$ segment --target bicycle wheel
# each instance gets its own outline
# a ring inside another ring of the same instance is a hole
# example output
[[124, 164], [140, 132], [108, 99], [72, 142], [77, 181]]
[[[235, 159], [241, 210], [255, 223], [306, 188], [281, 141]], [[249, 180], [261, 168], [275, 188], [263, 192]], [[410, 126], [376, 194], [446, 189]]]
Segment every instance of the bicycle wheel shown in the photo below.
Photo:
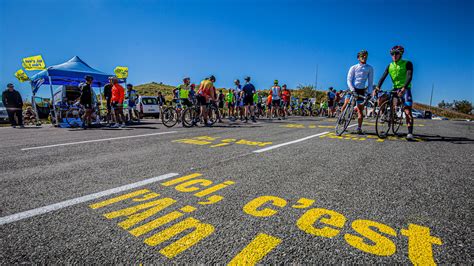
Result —
[[213, 105], [212, 105], [208, 107], [208, 116], [209, 124], [212, 125], [216, 123], [217, 122], [218, 114], [218, 109]]
[[175, 126], [178, 121], [177, 113], [175, 109], [172, 107], [168, 107], [164, 109], [162, 115], [162, 120], [163, 124], [167, 127], [171, 127]]
[[353, 117], [353, 111], [355, 103], [352, 99], [349, 104], [346, 107], [341, 113], [337, 120], [335, 131], [336, 135], [339, 136], [343, 134], [349, 125]]
[[392, 131], [394, 135], [396, 135], [400, 127], [403, 123], [403, 118], [404, 114], [403, 109], [401, 106], [397, 106], [395, 109], [395, 113], [394, 111], [393, 116]]
[[390, 107], [389, 106], [389, 101], [385, 101], [380, 107], [376, 117], [376, 123], [375, 127], [377, 136], [380, 138], [386, 138], [391, 128], [392, 120], [392, 111]]
[[182, 123], [183, 127], [189, 128], [195, 125], [195, 120], [198, 115], [195, 108], [187, 108], [183, 111], [182, 116]]
[[83, 123], [80, 112], [80, 109], [76, 108], [69, 108], [65, 115], [65, 119], [67, 123], [71, 128], [80, 127], [82, 124]]

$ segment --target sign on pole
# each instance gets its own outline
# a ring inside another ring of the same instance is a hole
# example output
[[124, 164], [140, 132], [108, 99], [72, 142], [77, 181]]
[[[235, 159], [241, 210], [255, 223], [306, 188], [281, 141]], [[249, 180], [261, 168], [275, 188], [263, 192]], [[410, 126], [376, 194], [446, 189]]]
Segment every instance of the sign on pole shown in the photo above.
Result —
[[128, 67], [117, 66], [114, 70], [115, 75], [116, 73], [117, 78], [124, 78], [122, 79], [128, 78]]
[[37, 55], [35, 56], [27, 57], [22, 59], [22, 65], [25, 70], [41, 70], [45, 69], [45, 63], [41, 55]]
[[19, 70], [15, 72], [15, 76], [20, 82], [24, 82], [29, 80], [29, 78], [25, 72], [21, 69], [19, 69]]

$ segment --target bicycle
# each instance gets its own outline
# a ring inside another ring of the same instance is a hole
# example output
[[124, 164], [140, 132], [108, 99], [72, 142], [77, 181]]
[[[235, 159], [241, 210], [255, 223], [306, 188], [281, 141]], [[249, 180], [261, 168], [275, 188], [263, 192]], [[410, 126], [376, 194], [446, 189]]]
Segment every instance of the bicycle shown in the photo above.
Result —
[[161, 118], [164, 125], [169, 128], [174, 126], [178, 123], [182, 121], [181, 117], [183, 115], [181, 102], [180, 99], [175, 99], [176, 105], [174, 106], [169, 106], [162, 109]]
[[393, 91], [393, 90], [388, 93], [389, 98], [385, 101], [381, 105], [377, 114], [375, 126], [376, 133], [379, 138], [386, 138], [390, 131], [391, 130], [395, 136], [403, 122], [403, 99], [398, 96], [398, 91]]
[[345, 132], [351, 121], [354, 117], [354, 110], [357, 105], [357, 99], [362, 98], [364, 99], [364, 101], [361, 105], [365, 105], [367, 101], [367, 97], [362, 95], [360, 95], [354, 92], [346, 92], [351, 95], [350, 96], [349, 103], [347, 104], [345, 109], [341, 111], [340, 115], [338, 117], [336, 125], [335, 130], [336, 135], [339, 136], [343, 134]]
[[[201, 122], [201, 116], [200, 105], [196, 104], [193, 104], [193, 106], [185, 109], [183, 112], [182, 117], [182, 125], [187, 128], [193, 127], [193, 126], [197, 125], [197, 123]], [[217, 107], [213, 104], [212, 103], [208, 103], [207, 105], [206, 103], [208, 113], [209, 123], [211, 125], [215, 124], [217, 121], [218, 111]]]

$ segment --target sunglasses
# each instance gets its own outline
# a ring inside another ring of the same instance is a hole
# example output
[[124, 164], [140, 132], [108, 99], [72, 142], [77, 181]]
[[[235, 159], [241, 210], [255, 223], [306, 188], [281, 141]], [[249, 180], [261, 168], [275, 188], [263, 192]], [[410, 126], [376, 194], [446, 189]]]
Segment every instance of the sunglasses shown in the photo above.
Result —
[[401, 53], [399, 52], [392, 52], [390, 53], [393, 57], [393, 55], [398, 55]]

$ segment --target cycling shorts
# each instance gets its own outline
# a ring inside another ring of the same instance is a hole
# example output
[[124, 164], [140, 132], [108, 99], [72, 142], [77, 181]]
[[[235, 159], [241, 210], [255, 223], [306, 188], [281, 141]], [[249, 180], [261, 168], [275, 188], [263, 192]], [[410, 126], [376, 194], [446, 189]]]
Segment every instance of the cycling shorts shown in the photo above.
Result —
[[334, 99], [329, 99], [328, 102], [328, 107], [331, 108], [334, 106]]
[[363, 103], [365, 99], [363, 97], [365, 97], [366, 93], [366, 89], [355, 89], [355, 93], [361, 96], [362, 96], [362, 97], [358, 97], [358, 99], [356, 99], [356, 103], [359, 105]]
[[243, 100], [243, 104], [246, 105], [253, 105], [253, 95], [246, 95]]
[[183, 99], [179, 99], [181, 100], [181, 104], [187, 106], [187, 107], [191, 107], [192, 105], [191, 101], [187, 98], [181, 98]]
[[278, 100], [272, 100], [272, 105], [275, 106], [279, 107], [280, 105], [280, 99], [276, 99]]
[[202, 105], [207, 105], [208, 102], [206, 97], [202, 95], [199, 95], [196, 97], [199, 104]]
[[[404, 101], [404, 106], [409, 107], [411, 107], [413, 103], [412, 95], [411, 90], [412, 89], [406, 89], [404, 95], [402, 95], [403, 103]], [[400, 89], [393, 89], [396, 90], [398, 92], [402, 90]]]

